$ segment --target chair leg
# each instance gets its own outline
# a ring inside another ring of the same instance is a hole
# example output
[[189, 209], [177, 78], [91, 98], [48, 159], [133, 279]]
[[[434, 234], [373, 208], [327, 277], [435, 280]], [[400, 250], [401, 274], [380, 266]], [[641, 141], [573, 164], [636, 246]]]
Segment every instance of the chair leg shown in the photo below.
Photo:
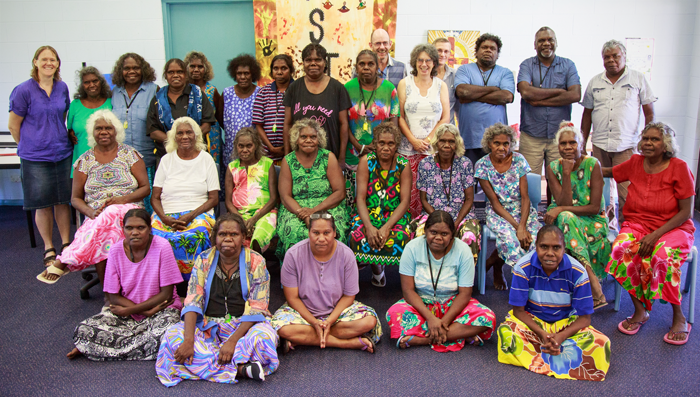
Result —
[[698, 251], [696, 247], [693, 247], [691, 251], [692, 257], [688, 264], [688, 272], [686, 278], [685, 292], [690, 291], [690, 295], [688, 322], [694, 325], [694, 314], [695, 308], [696, 288], [697, 267], [698, 257]]
[[485, 285], [486, 271], [485, 264], [487, 257], [488, 238], [489, 230], [485, 225], [482, 229], [481, 238], [481, 247], [480, 254], [478, 260], [478, 286], [480, 294], [483, 295], [485, 294]]
[[615, 298], [614, 309], [616, 312], [620, 310], [621, 300], [621, 294], [622, 288], [620, 284], [615, 279]]
[[35, 236], [33, 219], [31, 210], [27, 211], [25, 211], [26, 213], [27, 222], [30, 239], [30, 242], [31, 248], [35, 248], [37, 246]]

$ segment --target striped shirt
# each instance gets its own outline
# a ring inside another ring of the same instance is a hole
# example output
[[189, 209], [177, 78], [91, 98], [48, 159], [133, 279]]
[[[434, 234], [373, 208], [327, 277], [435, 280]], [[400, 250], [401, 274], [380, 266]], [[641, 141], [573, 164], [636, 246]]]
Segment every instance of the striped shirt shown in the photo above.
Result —
[[558, 268], [548, 276], [541, 267], [536, 251], [532, 251], [517, 262], [513, 269], [512, 285], [509, 298], [509, 304], [518, 307], [525, 307], [526, 311], [544, 321], [552, 323], [569, 317], [573, 315], [588, 315], [593, 313], [593, 302], [589, 280], [584, 266], [571, 256], [565, 254]]
[[[283, 103], [284, 93], [277, 91], [276, 81], [264, 86], [258, 93], [253, 105], [252, 124], [262, 126], [271, 144], [276, 147], [283, 146], [283, 135], [284, 117], [285, 109]], [[269, 156], [268, 148], [263, 143], [263, 149], [266, 156]], [[282, 157], [274, 158], [270, 157], [273, 161], [281, 160]]]

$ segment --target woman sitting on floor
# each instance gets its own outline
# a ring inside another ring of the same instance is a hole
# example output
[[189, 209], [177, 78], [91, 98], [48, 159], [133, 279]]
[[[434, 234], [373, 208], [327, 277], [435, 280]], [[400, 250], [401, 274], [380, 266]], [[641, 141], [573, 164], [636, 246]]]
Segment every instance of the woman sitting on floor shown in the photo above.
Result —
[[276, 252], [278, 258], [283, 259], [287, 250], [308, 236], [309, 215], [318, 211], [327, 210], [333, 215], [338, 238], [344, 241], [347, 235], [348, 217], [345, 201], [345, 185], [340, 166], [334, 154], [325, 149], [327, 140], [325, 131], [316, 120], [303, 119], [296, 122], [290, 132], [290, 143], [293, 151], [286, 155], [281, 166], [279, 182], [279, 192], [282, 205], [279, 212], [277, 232], [280, 237]]
[[308, 239], [302, 241], [287, 251], [281, 273], [281, 281], [287, 302], [276, 311], [271, 322], [280, 337], [280, 348], [284, 354], [298, 345], [367, 350], [373, 354], [382, 334], [381, 324], [374, 309], [355, 300], [355, 296], [359, 291], [359, 284], [357, 264], [352, 251], [345, 245], [336, 239], [337, 234], [333, 217], [328, 211], [319, 211], [310, 215]]
[[391, 338], [397, 338], [397, 347], [404, 348], [419, 345], [430, 345], [433, 350], [440, 352], [459, 351], [468, 343], [481, 346], [492, 335], [496, 319], [493, 311], [481, 304], [471, 296], [475, 270], [474, 258], [468, 245], [455, 237], [455, 226], [450, 214], [444, 211], [436, 210], [430, 214], [425, 225], [426, 235], [414, 239], [407, 246], [401, 258], [400, 271], [403, 298], [389, 308], [386, 315], [391, 331]]
[[271, 159], [263, 156], [263, 148], [261, 139], [256, 130], [251, 127], [245, 127], [238, 132], [234, 139], [232, 156], [234, 160], [228, 164], [228, 171], [225, 175], [226, 207], [229, 212], [238, 213], [242, 216], [246, 223], [247, 234], [244, 245], [262, 254], [267, 249], [272, 239], [276, 234], [278, 193], [277, 188], [277, 174]]
[[575, 259], [565, 253], [564, 233], [556, 225], [546, 225], [537, 233], [536, 249], [519, 260], [514, 268], [509, 301], [513, 308], [498, 329], [499, 348], [498, 353], [499, 362], [527, 368], [531, 371], [563, 379], [573, 379], [603, 381], [610, 365], [610, 342], [608, 338], [590, 325], [590, 316], [593, 312], [593, 301], [588, 277], [584, 266]]
[[649, 123], [644, 129], [637, 149], [641, 154], [636, 154], [629, 160], [617, 166], [602, 170], [605, 177], [613, 177], [617, 183], [629, 181], [627, 201], [623, 207], [624, 223], [613, 245], [611, 257], [606, 269], [629, 293], [635, 308], [635, 313], [617, 326], [621, 333], [631, 335], [636, 334], [644, 323], [648, 321], [654, 300], [660, 299], [671, 304], [673, 309], [673, 318], [670, 330], [664, 337], [665, 342], [675, 345], [681, 345], [687, 342], [691, 328], [682, 312], [680, 284], [681, 268], [693, 246], [695, 228], [691, 219], [694, 190], [694, 179], [691, 171], [685, 162], [676, 157], [679, 151], [674, 130], [663, 122]]
[[94, 264], [99, 278], [104, 280], [106, 262], [109, 248], [119, 240], [123, 239], [122, 220], [126, 212], [142, 205], [142, 201], [150, 192], [145, 164], [140, 154], [130, 146], [121, 143], [125, 136], [123, 125], [111, 111], [104, 109], [93, 113], [87, 121], [87, 130], [90, 149], [75, 162], [71, 203], [74, 208], [88, 218], [77, 230], [73, 241], [44, 272], [37, 276], [39, 280], [48, 284], [53, 284], [63, 275], [70, 271], [80, 271]]
[[425, 224], [429, 215], [436, 210], [441, 210], [449, 213], [455, 221], [457, 229], [456, 237], [470, 246], [473, 255], [476, 261], [480, 248], [480, 224], [474, 211], [474, 187], [475, 183], [473, 166], [470, 159], [464, 156], [465, 150], [463, 141], [457, 128], [452, 124], [442, 124], [437, 128], [435, 136], [431, 143], [435, 154], [423, 159], [418, 168], [418, 180], [416, 184], [423, 207], [423, 212], [420, 217], [416, 219], [415, 233], [416, 237], [423, 235]]
[[139, 208], [130, 210], [124, 215], [123, 222], [124, 239], [117, 242], [109, 251], [104, 282], [104, 291], [110, 304], [103, 307], [100, 313], [83, 321], [76, 327], [73, 339], [75, 347], [67, 356], [72, 359], [82, 354], [92, 360], [100, 361], [109, 360], [155, 360], [161, 337], [169, 326], [178, 323], [181, 306], [180, 299], [174, 291], [174, 285], [180, 283], [182, 279], [170, 246], [167, 240], [151, 234], [150, 217], [147, 211]]
[[507, 284], [502, 272], [503, 263], [513, 267], [518, 259], [534, 248], [533, 241], [541, 225], [537, 218], [537, 210], [530, 205], [527, 176], [531, 169], [524, 157], [519, 153], [513, 152], [512, 148], [516, 142], [515, 134], [511, 127], [497, 123], [485, 130], [482, 140], [482, 149], [488, 154], [477, 161], [475, 175], [488, 199], [486, 210], [486, 224], [496, 237], [496, 248], [486, 263], [486, 271], [494, 267], [494, 285], [496, 290], [507, 290]]
[[580, 131], [567, 121], [562, 121], [556, 137], [561, 158], [550, 163], [550, 169], [547, 173], [547, 178], [554, 199], [545, 216], [545, 223], [557, 225], [564, 233], [567, 252], [585, 266], [591, 285], [595, 309], [608, 305], [599, 280], [607, 277], [605, 266], [610, 257], [611, 245], [607, 239], [609, 229], [605, 211], [605, 204], [602, 198], [604, 182], [599, 161], [595, 158], [582, 153], [583, 138]]
[[213, 208], [218, 205], [218, 192], [220, 188], [216, 166], [204, 143], [201, 129], [194, 120], [188, 117], [181, 117], [174, 121], [172, 128], [167, 134], [166, 149], [167, 153], [161, 160], [155, 175], [153, 192], [151, 202], [154, 212], [152, 219], [154, 234], [166, 238], [172, 246], [179, 267], [184, 279], [188, 280], [196, 256], [211, 247], [210, 236], [214, 222]]
[[398, 265], [405, 246], [412, 236], [409, 228], [410, 216], [408, 209], [410, 198], [411, 174], [407, 159], [396, 153], [401, 139], [401, 134], [397, 126], [391, 122], [384, 122], [375, 127], [372, 145], [376, 148], [376, 152], [371, 152], [360, 159], [357, 171], [357, 213], [354, 218], [348, 243], [360, 264], [371, 264], [373, 273], [372, 284], [381, 287], [386, 286], [386, 278], [384, 272], [384, 265]]
[[237, 213], [228, 213], [219, 218], [213, 229], [215, 245], [198, 256], [193, 267], [182, 314], [183, 321], [169, 328], [162, 339], [156, 365], [156, 373], [161, 383], [169, 387], [176, 385], [183, 380], [206, 380], [219, 383], [237, 383], [236, 377], [245, 377], [264, 381], [266, 376], [275, 371], [279, 364], [276, 349], [279, 338], [269, 323], [269, 276], [263, 256], [242, 245], [246, 235], [245, 221]]

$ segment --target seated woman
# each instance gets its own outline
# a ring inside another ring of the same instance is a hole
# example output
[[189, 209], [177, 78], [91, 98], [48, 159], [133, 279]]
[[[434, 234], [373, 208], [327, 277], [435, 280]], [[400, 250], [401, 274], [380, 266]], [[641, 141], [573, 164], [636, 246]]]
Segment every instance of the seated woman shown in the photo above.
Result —
[[282, 205], [279, 214], [277, 231], [279, 238], [276, 254], [282, 261], [287, 250], [308, 236], [309, 215], [326, 209], [333, 215], [338, 238], [344, 241], [347, 235], [348, 218], [345, 200], [345, 185], [340, 166], [334, 154], [325, 149], [327, 140], [325, 131], [316, 120], [303, 119], [296, 122], [290, 132], [290, 143], [293, 151], [286, 155], [281, 166], [279, 182], [279, 192]]
[[397, 126], [391, 122], [384, 122], [375, 127], [372, 144], [376, 149], [360, 159], [357, 171], [357, 206], [358, 212], [354, 217], [348, 242], [349, 246], [356, 256], [359, 264], [371, 264], [373, 273], [372, 284], [381, 287], [386, 286], [386, 278], [384, 272], [384, 265], [398, 265], [405, 246], [412, 236], [409, 227], [410, 217], [408, 210], [412, 176], [407, 159], [396, 153], [401, 139], [401, 134]]
[[214, 227], [213, 238], [215, 245], [198, 256], [194, 265], [182, 314], [183, 321], [171, 326], [165, 333], [162, 339], [156, 363], [156, 374], [161, 383], [169, 387], [176, 385], [183, 380], [206, 380], [219, 383], [237, 383], [237, 377], [244, 377], [264, 381], [266, 376], [275, 371], [279, 364], [276, 349], [279, 338], [269, 323], [269, 277], [264, 258], [259, 254], [242, 245], [247, 232], [245, 223], [239, 214], [227, 213], [219, 218]]
[[268, 247], [272, 239], [276, 234], [278, 193], [277, 188], [277, 175], [272, 159], [263, 156], [262, 142], [256, 130], [251, 127], [244, 127], [234, 137], [232, 160], [228, 165], [228, 171], [225, 176], [226, 207], [229, 212], [239, 213], [245, 221], [248, 234], [245, 239], [244, 245], [251, 248], [259, 253], [263, 253]]
[[498, 329], [499, 348], [498, 357], [499, 362], [527, 368], [533, 372], [564, 379], [603, 381], [610, 365], [610, 342], [608, 338], [590, 325], [590, 315], [594, 312], [589, 280], [584, 266], [564, 252], [565, 244], [563, 232], [556, 225], [546, 225], [537, 233], [536, 249], [520, 259], [514, 268], [509, 301], [513, 308]]
[[641, 154], [633, 155], [631, 159], [612, 168], [603, 169], [604, 177], [613, 177], [617, 183], [629, 181], [628, 196], [623, 208], [624, 222], [618, 236], [613, 244], [611, 257], [606, 269], [629, 293], [635, 308], [635, 313], [617, 326], [621, 333], [631, 335], [636, 334], [642, 325], [648, 321], [654, 300], [660, 299], [671, 304], [673, 309], [673, 318], [670, 330], [663, 338], [668, 344], [681, 345], [686, 343], [691, 328], [682, 312], [680, 287], [681, 267], [693, 246], [695, 228], [691, 219], [694, 181], [692, 173], [686, 163], [676, 157], [679, 151], [675, 138], [675, 131], [663, 122], [649, 123], [644, 129], [637, 149]]
[[151, 202], [154, 212], [152, 219], [154, 234], [167, 239], [170, 243], [184, 279], [188, 280], [196, 256], [211, 247], [210, 236], [214, 222], [213, 208], [218, 205], [218, 192], [220, 188], [216, 166], [204, 143], [201, 129], [194, 120], [188, 117], [181, 117], [174, 121], [172, 129], [167, 133], [166, 149], [167, 153], [161, 160], [155, 175], [153, 192]]
[[464, 156], [465, 150], [463, 141], [457, 128], [452, 124], [442, 124], [437, 128], [435, 136], [431, 143], [435, 154], [423, 159], [418, 168], [418, 179], [416, 186], [419, 191], [423, 209], [422, 215], [414, 220], [415, 224], [414, 228], [416, 237], [424, 235], [424, 227], [429, 215], [436, 210], [448, 212], [454, 220], [457, 228], [456, 237], [469, 245], [475, 260], [478, 256], [480, 248], [480, 224], [474, 211], [474, 170], [470, 159]]
[[534, 249], [533, 241], [541, 225], [537, 218], [537, 211], [529, 203], [527, 174], [532, 170], [524, 157], [519, 153], [511, 151], [516, 140], [514, 131], [508, 126], [497, 123], [485, 130], [482, 140], [482, 149], [488, 154], [476, 162], [475, 178], [477, 178], [488, 199], [486, 210], [486, 224], [496, 236], [496, 249], [486, 263], [486, 271], [494, 267], [494, 285], [496, 290], [507, 290], [507, 284], [502, 272], [502, 267], [504, 263], [512, 267], [528, 251]]
[[374, 309], [355, 300], [355, 296], [359, 291], [359, 284], [357, 264], [352, 251], [345, 245], [336, 239], [337, 234], [333, 215], [326, 210], [311, 213], [308, 237], [287, 251], [281, 273], [281, 281], [287, 302], [273, 314], [272, 325], [280, 336], [280, 348], [284, 354], [298, 345], [367, 350], [373, 354], [382, 334], [381, 324]]
[[122, 219], [126, 212], [142, 205], [142, 201], [150, 192], [146, 168], [141, 156], [135, 149], [122, 143], [125, 136], [123, 125], [111, 111], [105, 109], [94, 112], [89, 118], [87, 124], [87, 132], [90, 149], [75, 162], [71, 203], [73, 207], [88, 218], [77, 230], [73, 241], [44, 272], [37, 276], [37, 279], [48, 284], [53, 284], [63, 275], [71, 271], [79, 271], [95, 264], [99, 279], [104, 280], [106, 262], [109, 249], [116, 242], [124, 238], [122, 227]]
[[556, 224], [564, 233], [567, 252], [585, 266], [590, 281], [595, 309], [608, 305], [599, 280], [607, 277], [605, 266], [610, 257], [611, 245], [607, 239], [608, 231], [608, 223], [605, 213], [605, 205], [602, 199], [604, 181], [599, 162], [596, 158], [583, 154], [583, 138], [581, 132], [568, 121], [563, 121], [556, 136], [561, 159], [551, 162], [547, 175], [548, 183], [553, 195], [553, 202], [548, 209], [544, 219], [546, 224]]
[[125, 238], [113, 245], [109, 251], [104, 282], [104, 291], [110, 304], [103, 307], [100, 313], [83, 321], [76, 328], [73, 336], [75, 347], [67, 356], [72, 359], [82, 354], [91, 360], [101, 361], [108, 360], [155, 360], [161, 337], [169, 326], [177, 323], [182, 305], [174, 289], [174, 285], [180, 283], [182, 279], [170, 246], [165, 239], [151, 234], [150, 217], [147, 211], [139, 208], [129, 210], [124, 216], [123, 221]]
[[481, 304], [471, 296], [475, 272], [474, 259], [468, 245], [455, 237], [455, 226], [450, 214], [444, 211], [436, 210], [430, 214], [425, 225], [426, 235], [414, 239], [407, 245], [400, 264], [401, 284], [404, 298], [390, 307], [386, 315], [391, 331], [391, 338], [397, 338], [396, 346], [403, 349], [418, 345], [430, 345], [433, 350], [440, 352], [459, 351], [468, 343], [481, 346], [492, 335], [496, 319], [493, 311]]

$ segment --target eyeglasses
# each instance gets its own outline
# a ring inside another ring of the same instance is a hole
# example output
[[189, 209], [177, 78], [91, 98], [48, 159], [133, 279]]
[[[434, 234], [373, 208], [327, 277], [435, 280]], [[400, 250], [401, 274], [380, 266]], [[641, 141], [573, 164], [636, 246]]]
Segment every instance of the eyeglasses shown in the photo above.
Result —
[[317, 219], [326, 219], [330, 220], [333, 219], [332, 215], [328, 213], [315, 213], [310, 215], [310, 219], [314, 220]]

